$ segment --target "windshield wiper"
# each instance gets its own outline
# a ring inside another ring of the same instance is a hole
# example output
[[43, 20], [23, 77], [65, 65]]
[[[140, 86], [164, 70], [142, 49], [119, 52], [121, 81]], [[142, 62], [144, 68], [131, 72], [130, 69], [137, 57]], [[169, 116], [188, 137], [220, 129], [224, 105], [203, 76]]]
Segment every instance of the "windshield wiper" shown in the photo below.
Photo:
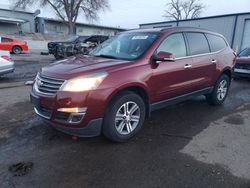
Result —
[[101, 54], [99, 55], [94, 56], [96, 57], [100, 57], [114, 59], [119, 59], [117, 57], [110, 55]]

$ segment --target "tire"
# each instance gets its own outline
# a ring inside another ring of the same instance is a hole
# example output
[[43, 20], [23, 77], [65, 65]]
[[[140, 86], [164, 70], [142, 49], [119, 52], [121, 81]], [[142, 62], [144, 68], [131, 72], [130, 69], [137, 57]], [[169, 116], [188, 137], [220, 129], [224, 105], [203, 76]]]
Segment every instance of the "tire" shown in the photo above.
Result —
[[[132, 92], [126, 91], [127, 92], [123, 92], [115, 97], [114, 98], [109, 105], [109, 106], [105, 114], [104, 120], [103, 129], [102, 131], [104, 136], [110, 140], [116, 142], [125, 142], [132, 138], [133, 137], [139, 132], [143, 125], [145, 118], [145, 104], [142, 98], [138, 95]], [[128, 109], [128, 111], [126, 110], [124, 109]]]
[[208, 103], [208, 104], [213, 105], [222, 105], [225, 100], [228, 94], [230, 84], [230, 80], [228, 76], [224, 74], [223, 74], [216, 83], [216, 84], [211, 94], [206, 95], [206, 99]]
[[22, 48], [19, 46], [14, 46], [12, 50], [13, 53], [16, 54], [20, 54], [22, 52]]

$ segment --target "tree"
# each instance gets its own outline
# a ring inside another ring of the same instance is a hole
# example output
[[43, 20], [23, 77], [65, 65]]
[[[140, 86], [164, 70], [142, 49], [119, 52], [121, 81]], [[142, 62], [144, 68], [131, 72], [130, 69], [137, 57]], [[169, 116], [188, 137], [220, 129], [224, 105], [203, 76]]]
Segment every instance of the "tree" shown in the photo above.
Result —
[[170, 20], [176, 20], [176, 21], [184, 19], [189, 19], [196, 18], [200, 17], [200, 16], [202, 12], [205, 8], [205, 4], [204, 6], [200, 1], [201, 0], [171, 0], [167, 5], [167, 10], [164, 12], [166, 12], [164, 16], [165, 17]]
[[69, 30], [69, 34], [74, 34], [75, 24], [79, 14], [83, 13], [86, 18], [90, 20], [94, 20], [98, 19], [98, 12], [102, 10], [104, 11], [105, 10], [109, 8], [109, 4], [108, 0], [14, 0], [15, 3], [14, 8], [25, 8], [34, 4], [38, 2], [39, 2], [41, 6], [50, 6], [55, 12], [58, 17], [68, 26]]

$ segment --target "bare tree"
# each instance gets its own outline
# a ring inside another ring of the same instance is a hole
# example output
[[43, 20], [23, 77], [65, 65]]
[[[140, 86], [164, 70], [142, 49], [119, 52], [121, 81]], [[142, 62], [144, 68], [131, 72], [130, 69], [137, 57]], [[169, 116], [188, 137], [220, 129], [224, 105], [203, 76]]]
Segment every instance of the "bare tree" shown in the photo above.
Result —
[[98, 12], [101, 10], [105, 10], [109, 8], [109, 1], [107, 0], [14, 0], [15, 3], [14, 8], [26, 8], [27, 6], [31, 6], [36, 3], [39, 2], [41, 6], [50, 6], [55, 12], [58, 17], [68, 26], [69, 30], [69, 34], [73, 34], [74, 32], [75, 24], [79, 14], [83, 13], [86, 18], [90, 20], [94, 20], [98, 19]]
[[196, 18], [200, 17], [200, 16], [202, 12], [205, 8], [205, 5], [200, 2], [200, 0], [172, 0], [168, 3], [167, 4], [167, 9], [165, 14], [164, 17], [170, 20], [176, 20], [176, 21], [184, 19]]

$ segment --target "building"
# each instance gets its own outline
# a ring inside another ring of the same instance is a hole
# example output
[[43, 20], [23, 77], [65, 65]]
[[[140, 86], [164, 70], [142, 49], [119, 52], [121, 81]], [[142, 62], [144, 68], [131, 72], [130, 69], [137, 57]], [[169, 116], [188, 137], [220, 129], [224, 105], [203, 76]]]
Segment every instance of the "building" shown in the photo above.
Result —
[[[46, 34], [54, 36], [60, 35], [60, 34], [64, 36], [68, 34], [68, 29], [67, 25], [60, 20], [41, 17], [38, 17], [40, 10], [37, 10], [33, 12], [29, 11], [26, 11], [18, 9], [14, 10], [10, 7], [5, 5], [0, 5], [0, 35], [20, 35], [23, 33], [39, 33]], [[92, 35], [96, 34], [103, 35], [113, 35], [118, 32], [126, 30], [119, 28], [90, 24], [82, 23], [76, 23], [75, 34], [78, 35]]]
[[[36, 28], [37, 32], [44, 34], [56, 34], [67, 35], [68, 33], [68, 28], [67, 26], [63, 21], [55, 19], [41, 17], [37, 17], [36, 20]], [[75, 34], [78, 35], [84, 36], [93, 35], [114, 35], [118, 32], [124, 31], [125, 29], [118, 28], [114, 27], [103, 26], [91, 24], [81, 23], [77, 22], [75, 26]]]
[[35, 32], [35, 18], [39, 13], [40, 15], [40, 10], [36, 10], [35, 12], [32, 12], [20, 10], [12, 10], [6, 7], [5, 9], [4, 6], [0, 6], [3, 8], [0, 8], [0, 33], [3, 34], [9, 34], [11, 35], [16, 34], [20, 34], [23, 32]]
[[250, 12], [246, 13], [230, 14], [224, 15], [214, 16], [191, 19], [176, 21], [172, 21], [160, 22], [152, 23], [140, 24], [140, 28], [166, 28], [171, 27], [182, 26], [197, 27], [207, 29], [212, 31], [217, 32], [225, 36], [232, 48], [238, 51], [245, 49], [246, 47], [250, 47]]

